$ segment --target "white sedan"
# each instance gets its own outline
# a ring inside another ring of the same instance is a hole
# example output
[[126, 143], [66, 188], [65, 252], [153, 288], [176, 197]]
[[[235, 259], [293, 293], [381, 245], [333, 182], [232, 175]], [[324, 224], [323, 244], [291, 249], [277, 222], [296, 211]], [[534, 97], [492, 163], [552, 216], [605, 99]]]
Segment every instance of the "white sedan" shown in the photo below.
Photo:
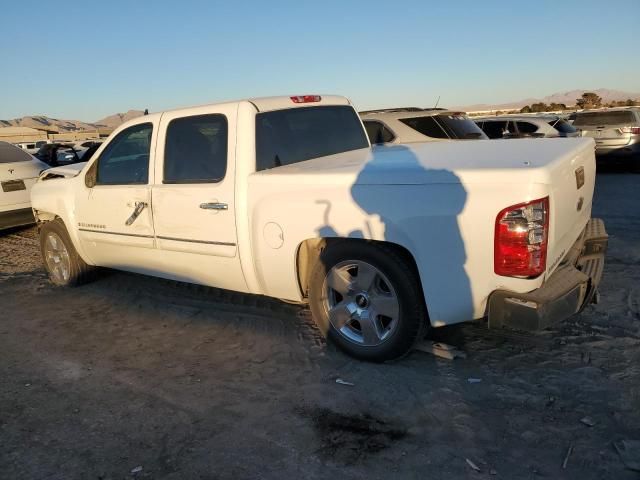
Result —
[[49, 168], [48, 165], [38, 160], [21, 148], [5, 142], [0, 142], [0, 229], [30, 224], [35, 222], [30, 204], [30, 190], [42, 170]]

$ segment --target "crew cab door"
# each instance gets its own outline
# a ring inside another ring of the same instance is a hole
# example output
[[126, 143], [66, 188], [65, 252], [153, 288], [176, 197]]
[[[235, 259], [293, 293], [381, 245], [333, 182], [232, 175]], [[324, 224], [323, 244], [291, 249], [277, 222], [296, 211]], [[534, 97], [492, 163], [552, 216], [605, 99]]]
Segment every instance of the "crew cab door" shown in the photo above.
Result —
[[153, 226], [151, 210], [151, 188], [149, 182], [150, 164], [153, 160], [153, 149], [157, 128], [153, 121], [142, 121], [121, 131], [104, 148], [97, 159], [92, 162], [85, 174], [85, 185], [78, 194], [76, 201], [76, 216], [78, 224], [79, 236], [87, 253], [93, 262], [99, 265], [127, 269], [139, 266], [141, 257], [139, 248], [150, 249], [154, 248]]
[[158, 251], [178, 278], [219, 287], [241, 290], [245, 289], [238, 253], [235, 214], [235, 141], [237, 104], [201, 107], [193, 109], [187, 114], [183, 112], [166, 112], [162, 116], [158, 141], [155, 180], [152, 193], [154, 225]]

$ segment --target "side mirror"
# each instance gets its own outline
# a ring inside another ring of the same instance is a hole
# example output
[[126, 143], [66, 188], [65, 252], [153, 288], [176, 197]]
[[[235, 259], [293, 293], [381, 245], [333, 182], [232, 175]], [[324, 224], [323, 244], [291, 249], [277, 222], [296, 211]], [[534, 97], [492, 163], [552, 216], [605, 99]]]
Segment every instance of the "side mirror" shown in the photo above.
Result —
[[98, 162], [96, 161], [90, 167], [85, 175], [85, 186], [88, 188], [92, 188], [96, 185], [97, 181], [97, 166]]

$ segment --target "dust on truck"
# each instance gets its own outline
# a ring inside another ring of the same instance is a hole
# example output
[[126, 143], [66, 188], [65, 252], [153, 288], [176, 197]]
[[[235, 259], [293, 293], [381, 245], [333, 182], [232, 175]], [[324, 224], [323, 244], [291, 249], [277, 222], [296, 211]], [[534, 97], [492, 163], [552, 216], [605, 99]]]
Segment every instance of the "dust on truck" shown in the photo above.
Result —
[[602, 273], [607, 236], [602, 220], [590, 218], [595, 178], [594, 142], [590, 139], [540, 139], [509, 142], [466, 141], [371, 147], [361, 121], [348, 99], [338, 96], [309, 95], [252, 99], [169, 111], [136, 118], [117, 128], [89, 162], [45, 171], [31, 191], [32, 206], [39, 225], [42, 255], [52, 283], [71, 286], [87, 281], [95, 265], [309, 304], [317, 326], [343, 350], [360, 359], [383, 361], [403, 356], [431, 328], [488, 317], [489, 325], [535, 330], [579, 312], [595, 297]]

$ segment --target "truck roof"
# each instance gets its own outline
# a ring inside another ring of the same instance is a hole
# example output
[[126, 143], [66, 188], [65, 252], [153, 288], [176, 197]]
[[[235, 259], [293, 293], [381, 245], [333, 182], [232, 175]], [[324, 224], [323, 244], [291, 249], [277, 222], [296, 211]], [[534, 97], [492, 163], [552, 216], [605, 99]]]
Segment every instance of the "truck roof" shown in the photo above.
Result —
[[243, 103], [251, 104], [258, 112], [262, 112], [294, 108], [334, 105], [351, 105], [349, 99], [343, 96], [333, 95], [317, 95], [302, 95], [259, 97], [221, 102], [198, 105], [165, 110], [140, 116], [127, 121], [118, 126], [114, 132], [117, 132], [129, 126], [158, 119], [164, 112], [181, 113], [187, 116], [191, 114], [195, 115], [200, 114], [208, 107], [224, 105], [237, 105]]
[[[223, 105], [239, 104], [245, 102], [252, 104], [259, 112], [270, 111], [291, 108], [331, 105], [351, 105], [351, 102], [345, 96], [329, 95], [314, 95], [296, 95], [284, 96], [258, 97], [205, 104], [166, 110], [168, 112], [182, 112], [187, 113], [192, 109], [199, 109], [203, 107]], [[149, 117], [163, 113], [164, 111], [148, 115]], [[298, 101], [293, 100], [298, 98]]]

